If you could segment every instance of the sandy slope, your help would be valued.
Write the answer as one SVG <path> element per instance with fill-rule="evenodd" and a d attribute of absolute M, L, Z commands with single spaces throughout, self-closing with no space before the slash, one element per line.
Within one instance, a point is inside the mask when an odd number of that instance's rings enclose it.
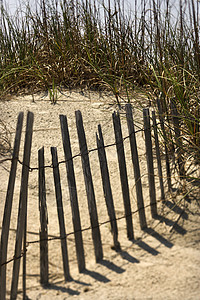
<path fill-rule="evenodd" d="M 69 236 L 67 240 L 72 281 L 64 283 L 60 240 L 49 241 L 49 271 L 50 285 L 44 289 L 40 286 L 39 277 L 39 243 L 29 244 L 27 251 L 27 294 L 30 299 L 200 299 L 200 249 L 199 242 L 200 238 L 199 229 L 199 194 L 195 194 L 193 198 L 186 198 L 184 210 L 178 224 L 171 230 L 174 223 L 182 211 L 183 201 L 174 207 L 170 194 L 166 196 L 167 205 L 158 204 L 158 212 L 163 217 L 153 221 L 148 207 L 146 213 L 149 229 L 141 232 L 137 213 L 133 215 L 135 241 L 129 241 L 126 236 L 126 226 L 124 218 L 118 221 L 119 239 L 122 251 L 116 252 L 110 248 L 113 243 L 109 224 L 100 227 L 104 253 L 104 260 L 97 264 L 95 262 L 91 231 L 84 231 L 83 236 L 87 270 L 82 274 L 78 273 L 73 235 Z M 34 100 L 29 96 L 14 98 L 9 101 L 0 102 L 1 119 L 10 131 L 12 145 L 14 137 L 17 117 L 20 111 L 32 111 L 34 115 L 34 129 L 31 159 L 31 167 L 37 167 L 38 155 L 38 149 L 45 146 L 45 165 L 51 165 L 50 146 L 58 147 L 59 162 L 64 159 L 59 120 L 59 114 L 67 114 L 73 155 L 80 153 L 75 124 L 75 111 L 79 109 L 82 113 L 89 150 L 96 147 L 95 133 L 100 122 L 106 145 L 114 142 L 112 119 L 112 113 L 116 107 L 111 105 L 113 98 L 109 94 L 101 95 L 66 91 L 63 95 L 59 96 L 58 104 L 52 105 L 48 100 L 47 95 L 35 95 Z M 29 176 L 28 219 L 28 241 L 38 241 L 39 223 L 38 198 L 38 172 L 34 169 Z M 117 160 L 116 149 L 114 145 L 106 150 L 108 161 L 115 207 L 117 217 L 123 217 L 124 213 Z M 108 219 L 103 193 L 97 152 L 90 153 L 90 159 L 99 219 L 100 224 Z M 46 168 L 46 177 L 47 201 L 50 237 L 59 235 L 58 221 L 52 170 L 51 168 Z M 74 161 L 82 228 L 90 226 L 86 195 L 80 157 L 77 157 Z M 8 259 L 12 258 L 13 253 L 18 206 L 21 174 L 21 166 L 19 165 L 17 175 L 9 240 L 9 246 Z M 67 233 L 73 231 L 65 165 L 61 163 L 60 168 L 66 228 Z M 145 205 L 149 204 L 148 180 L 147 175 L 143 134 L 139 131 L 137 138 Z M 135 186 L 128 138 L 125 142 L 125 147 L 132 211 L 137 209 L 136 203 Z M 10 162 L 0 163 L 0 172 L 1 184 L 0 188 L 1 202 L 0 222 L 2 222 L 3 210 L 9 173 Z M 141 129 L 142 116 L 139 104 L 135 104 L 133 99 L 134 113 L 134 118 Z M 7 283 L 8 299 L 12 274 L 12 262 L 8 266 Z M 124 137 L 128 134 L 123 108 L 121 114 L 122 127 Z M 157 199 L 159 200 L 160 194 L 157 177 L 156 184 Z M 22 160 L 24 133 L 22 137 L 20 160 Z M 175 200 L 181 200 L 181 193 Z M 21 276 L 18 288 L 21 290 Z"/>

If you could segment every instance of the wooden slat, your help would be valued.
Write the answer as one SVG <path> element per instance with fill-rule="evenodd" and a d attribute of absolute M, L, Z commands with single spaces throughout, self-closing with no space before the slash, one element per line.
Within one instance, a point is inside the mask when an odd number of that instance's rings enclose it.
<path fill-rule="evenodd" d="M 92 230 L 92 235 L 95 253 L 96 260 L 97 262 L 103 258 L 103 251 L 102 247 L 100 231 L 99 227 L 97 211 L 95 196 L 93 183 L 89 159 L 87 144 L 85 134 L 82 117 L 80 110 L 75 112 L 76 118 L 76 123 L 79 141 L 80 151 L 81 153 L 82 165 L 84 177 L 87 196 L 90 219 Z"/>
<path fill-rule="evenodd" d="M 66 281 L 71 280 L 71 278 L 69 270 L 69 261 L 68 256 L 67 243 L 65 227 L 64 215 L 62 199 L 62 193 L 61 188 L 60 175 L 58 163 L 57 149 L 55 147 L 51 147 L 52 161 L 53 167 L 54 183 L 56 196 L 57 208 L 58 217 L 60 230 L 61 244 L 62 253 L 63 261 L 63 266 L 65 279 Z"/>
<path fill-rule="evenodd" d="M 145 140 L 146 150 L 147 166 L 148 170 L 149 190 L 150 199 L 151 209 L 151 214 L 153 218 L 157 216 L 157 209 L 156 198 L 155 183 L 154 174 L 153 157 L 152 148 L 151 131 L 150 120 L 149 111 L 148 107 L 143 109 L 144 127 Z"/>
<path fill-rule="evenodd" d="M 60 115 L 61 131 L 62 133 L 63 147 L 65 155 L 66 164 L 67 176 L 70 199 L 72 214 L 72 218 L 75 235 L 76 252 L 79 272 L 82 272 L 85 268 L 85 260 L 83 242 L 82 234 L 81 229 L 81 223 L 79 209 L 77 191 L 74 171 L 74 167 L 72 157 L 71 145 L 67 121 L 67 117 L 63 115 Z"/>
<path fill-rule="evenodd" d="M 131 150 L 133 167 L 134 171 L 135 182 L 136 188 L 137 201 L 137 205 L 139 212 L 140 227 L 143 229 L 147 227 L 145 212 L 144 207 L 144 203 L 142 190 L 142 186 L 141 179 L 139 162 L 137 146 L 135 132 L 134 124 L 133 121 L 132 108 L 131 104 L 126 104 L 126 114 L 127 124 L 129 132 L 129 137 Z"/>
<path fill-rule="evenodd" d="M 180 130 L 180 125 L 178 113 L 177 109 L 176 104 L 172 99 L 171 102 L 171 112 L 174 128 L 175 138 L 177 149 L 177 158 L 179 170 L 179 175 L 180 179 L 184 179 L 185 175 L 185 171 L 183 157 L 183 147 L 181 135 Z"/>
<path fill-rule="evenodd" d="M 26 215 L 24 229 L 23 247 L 23 267 L 22 284 L 23 296 L 23 300 L 26 300 L 27 299 L 26 290 L 26 260 L 27 262 L 26 257 L 26 251 L 27 235 L 27 213 Z"/>
<path fill-rule="evenodd" d="M 13 197 L 15 182 L 17 166 L 17 157 L 18 159 L 20 145 L 23 120 L 24 115 L 21 111 L 18 116 L 14 146 L 13 150 L 11 167 L 10 172 L 8 184 L 6 197 L 4 210 L 4 214 L 3 218 L 1 236 L 0 253 L 0 299 L 5 299 L 6 291 L 6 265 L 1 266 L 2 264 L 6 262 L 7 258 L 7 251 L 9 232 L 12 207 Z"/>
<path fill-rule="evenodd" d="M 157 161 L 158 171 L 160 186 L 161 196 L 161 198 L 164 202 L 165 198 L 164 187 L 163 180 L 162 167 L 160 154 L 160 150 L 158 136 L 157 124 L 156 120 L 155 111 L 152 111 L 152 116 L 154 131 L 155 144 L 156 152 Z"/>
<path fill-rule="evenodd" d="M 14 256 L 15 258 L 13 266 L 13 271 L 11 289 L 11 299 L 16 299 L 17 296 L 18 282 L 19 277 L 20 259 L 22 247 L 22 239 L 24 235 L 24 230 L 26 221 L 27 211 L 27 205 L 28 187 L 29 169 L 31 150 L 32 139 L 33 125 L 33 121 L 34 117 L 33 113 L 29 112 L 28 112 L 27 116 L 26 131 L 24 147 L 23 165 L 22 170 L 21 184 L 19 204 L 17 230 L 16 235 L 15 252 Z"/>
<path fill-rule="evenodd" d="M 127 232 L 127 236 L 130 240 L 134 239 L 133 226 L 131 209 L 130 200 L 127 171 L 125 157 L 123 141 L 121 126 L 120 118 L 119 113 L 114 112 L 112 116 L 113 116 L 113 121 L 115 136 L 116 145 L 118 158 L 119 168 L 120 173 L 121 185 L 123 197 L 124 206 L 126 218 Z"/>
<path fill-rule="evenodd" d="M 40 239 L 40 283 L 43 285 L 47 285 L 49 280 L 49 276 L 48 255 L 48 217 L 46 201 L 46 190 L 45 179 L 44 158 L 44 147 L 42 147 L 38 152 L 38 157 L 39 173 L 38 171 L 39 179 L 38 177 L 39 185 L 39 200 L 40 222 L 40 233 L 39 231 Z"/>
<path fill-rule="evenodd" d="M 111 187 L 108 167 L 105 149 L 104 144 L 103 136 L 100 124 L 98 127 L 98 131 L 99 137 L 96 133 L 96 139 L 97 143 L 99 160 L 100 164 L 102 182 L 103 186 L 104 195 L 107 209 L 111 225 L 111 229 L 113 236 L 114 247 L 115 251 L 120 249 L 120 244 L 118 240 L 118 230 L 116 218 L 114 205 Z"/>
<path fill-rule="evenodd" d="M 172 190 L 171 189 L 171 173 L 170 166 L 169 155 L 167 145 L 167 139 L 166 130 L 165 130 L 163 114 L 161 106 L 160 100 L 161 99 L 157 98 L 157 102 L 159 117 L 161 128 L 164 140 L 165 153 L 166 169 L 167 175 L 168 191 Z"/>

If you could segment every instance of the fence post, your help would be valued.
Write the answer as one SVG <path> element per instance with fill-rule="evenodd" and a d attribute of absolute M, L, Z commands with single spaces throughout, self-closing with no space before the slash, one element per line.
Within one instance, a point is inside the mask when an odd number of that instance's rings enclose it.
<path fill-rule="evenodd" d="M 10 172 L 5 203 L 3 220 L 2 225 L 1 237 L 0 252 L 0 299 L 5 299 L 6 293 L 6 264 L 2 266 L 2 263 L 5 263 L 7 259 L 7 251 L 9 232 L 12 207 L 13 196 L 15 183 L 16 174 L 17 166 L 17 157 L 18 159 L 20 145 L 23 120 L 24 115 L 21 111 L 18 116 L 14 146 L 12 157 L 11 167 Z"/>
<path fill-rule="evenodd" d="M 165 152 L 166 168 L 167 175 L 168 191 L 172 190 L 171 189 L 171 174 L 169 158 L 168 150 L 166 142 L 167 137 L 166 136 L 166 131 L 165 131 L 163 115 L 161 105 L 160 100 L 161 99 L 157 98 L 157 103 L 159 115 L 160 125 L 161 123 L 161 129 L 163 134 L 164 142 Z"/>
<path fill-rule="evenodd" d="M 54 182 L 56 197 L 57 206 L 57 210 L 59 222 L 60 231 L 61 245 L 63 261 L 63 266 L 65 279 L 66 281 L 71 280 L 71 277 L 69 271 L 69 263 L 68 256 L 67 243 L 65 227 L 64 216 L 62 199 L 62 195 L 60 179 L 59 167 L 58 163 L 57 150 L 55 147 L 51 147 L 52 160 L 53 168 Z"/>
<path fill-rule="evenodd" d="M 82 116 L 80 111 L 76 111 L 75 113 L 76 117 L 76 123 L 79 141 L 80 151 L 81 153 L 82 165 L 84 176 L 86 191 L 87 195 L 89 212 L 90 216 L 90 220 L 92 229 L 92 235 L 95 252 L 95 256 L 97 262 L 103 258 L 103 251 L 102 247 L 100 231 L 99 227 L 97 211 L 95 197 L 94 189 L 91 172 L 89 158 L 87 145 L 83 123 Z"/>
<path fill-rule="evenodd" d="M 27 117 L 26 130 L 24 148 L 23 164 L 22 171 L 21 183 L 20 196 L 18 212 L 18 219 L 16 236 L 15 251 L 14 258 L 15 258 L 13 266 L 13 271 L 11 289 L 11 299 L 16 299 L 17 295 L 18 282 L 19 276 L 19 271 L 21 256 L 22 242 L 23 234 L 25 234 L 25 230 L 24 229 L 26 221 L 27 215 L 27 205 L 28 187 L 29 169 L 31 150 L 32 139 L 33 121 L 34 117 L 33 113 L 29 112 L 28 111 Z"/>
<path fill-rule="evenodd" d="M 156 201 L 155 182 L 154 175 L 153 156 L 152 149 L 151 130 L 150 121 L 149 110 L 148 108 L 144 108 L 143 110 L 144 128 L 145 139 L 146 153 L 147 164 L 148 170 L 149 190 L 150 198 L 151 210 L 151 214 L 153 218 L 157 216 L 157 206 Z"/>
<path fill-rule="evenodd" d="M 67 121 L 67 117 L 63 115 L 60 115 L 61 132 L 62 132 L 63 147 L 65 155 L 66 165 L 68 184 L 72 214 L 73 225 L 75 234 L 76 252 L 78 264 L 79 272 L 82 272 L 85 268 L 85 262 L 84 251 L 82 235 L 81 229 L 81 225 L 79 209 L 78 202 L 77 191 L 75 178 L 71 147 L 69 133 Z"/>
<path fill-rule="evenodd" d="M 22 279 L 23 283 L 22 281 L 23 296 L 23 300 L 26 300 L 27 299 L 26 292 L 26 253 L 27 237 L 27 212 L 26 214 L 26 215 L 24 227 L 24 231 L 23 246 L 22 252 L 23 254 L 23 274 Z M 25 210 L 27 211 L 27 209 Z"/>
<path fill-rule="evenodd" d="M 38 161 L 39 169 L 38 173 L 39 189 L 39 200 L 40 222 L 40 230 L 39 234 L 40 238 L 40 283 L 44 285 L 47 285 L 49 280 L 48 275 L 48 270 L 49 272 L 48 265 L 48 216 L 46 202 L 46 192 L 45 179 L 44 158 L 44 147 L 42 147 L 38 152 Z"/>
<path fill-rule="evenodd" d="M 123 141 L 121 126 L 120 118 L 119 113 L 114 112 L 112 115 L 114 128 L 116 145 L 118 158 L 119 167 L 121 183 L 124 205 L 126 218 L 127 232 L 127 236 L 130 240 L 134 239 L 133 226 L 131 209 L 130 200 L 127 171 L 125 157 Z"/>
<path fill-rule="evenodd" d="M 179 175 L 180 179 L 183 179 L 185 176 L 185 171 L 183 157 L 182 158 L 183 153 L 182 146 L 183 148 L 182 141 L 180 131 L 180 125 L 177 108 L 175 103 L 172 99 L 171 102 L 171 111 L 174 128 L 176 145 L 177 147 L 177 154 L 179 170 Z"/>
<path fill-rule="evenodd" d="M 155 111 L 152 111 L 152 116 L 154 131 L 155 144 L 156 152 L 157 161 L 158 171 L 160 186 L 161 194 L 161 198 L 164 202 L 165 198 L 164 187 L 163 182 L 163 178 L 162 169 L 160 153 L 159 142 L 158 137 L 157 124 L 156 120 Z"/>
<path fill-rule="evenodd" d="M 144 202 L 143 198 L 142 187 L 139 163 L 137 145 L 136 141 L 135 130 L 133 120 L 132 109 L 131 104 L 126 104 L 126 114 L 127 124 L 129 132 L 130 147 L 131 147 L 132 160 L 134 171 L 135 182 L 136 186 L 137 204 L 138 209 L 139 213 L 140 225 L 141 229 L 143 229 L 147 227 L 145 212 L 144 207 Z"/>
<path fill-rule="evenodd" d="M 106 203 L 108 213 L 110 220 L 111 225 L 111 229 L 113 236 L 114 247 L 115 251 L 120 249 L 120 244 L 118 240 L 118 231 L 116 218 L 114 205 L 113 200 L 111 187 L 109 173 L 106 155 L 101 127 L 102 126 L 98 125 L 98 131 L 99 137 L 96 133 L 96 139 L 97 143 L 99 160 L 100 164 L 102 182 L 103 186 L 104 195 Z"/>

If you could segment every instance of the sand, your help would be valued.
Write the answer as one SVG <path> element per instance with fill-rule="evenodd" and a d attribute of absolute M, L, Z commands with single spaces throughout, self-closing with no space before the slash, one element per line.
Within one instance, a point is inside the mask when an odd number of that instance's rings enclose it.
<path fill-rule="evenodd" d="M 115 209 L 118 220 L 119 240 L 122 250 L 117 252 L 112 249 L 113 240 L 109 223 L 100 226 L 101 237 L 103 246 L 104 259 L 96 264 L 91 233 L 91 229 L 83 231 L 83 236 L 86 265 L 86 271 L 80 274 L 78 271 L 74 239 L 73 235 L 68 236 L 67 241 L 71 281 L 65 283 L 64 279 L 60 239 L 49 241 L 49 285 L 45 287 L 40 286 L 39 240 L 38 171 L 34 170 L 29 174 L 27 228 L 27 242 L 37 241 L 27 245 L 27 295 L 29 299 L 157 299 L 200 299 L 200 243 L 199 222 L 200 218 L 199 199 L 199 193 L 195 192 L 182 201 L 183 195 L 193 186 L 188 184 L 182 192 L 180 184 L 174 181 L 173 187 L 181 191 L 173 198 L 166 190 L 166 205 L 160 201 L 160 192 L 157 171 L 156 160 L 154 166 L 155 170 L 156 192 L 159 218 L 153 220 L 148 206 L 145 211 L 149 229 L 145 231 L 140 229 L 138 213 L 133 214 L 134 240 L 130 241 L 127 237 L 126 227 L 117 158 L 116 147 L 112 146 L 106 149 Z M 73 155 L 80 154 L 75 118 L 75 110 L 81 110 L 88 145 L 88 149 L 96 148 L 96 133 L 98 124 L 101 123 L 105 144 L 111 144 L 115 142 L 112 121 L 112 113 L 119 108 L 114 104 L 114 97 L 108 93 L 101 94 L 84 91 L 64 91 L 60 96 L 56 105 L 51 104 L 47 94 L 43 93 L 32 96 L 25 96 L 11 97 L 10 100 L 0 102 L 1 119 L 8 130 L 11 146 L 13 144 L 18 113 L 22 110 L 25 114 L 20 154 L 19 159 L 23 160 L 24 135 L 27 111 L 34 112 L 34 127 L 30 166 L 38 168 L 38 150 L 44 146 L 45 156 L 45 165 L 52 166 L 50 147 L 57 147 L 59 161 L 64 160 L 62 141 L 59 119 L 59 114 L 67 115 Z M 48 232 L 50 238 L 59 236 L 59 229 L 52 167 L 46 169 L 46 193 L 48 216 Z M 95 193 L 99 223 L 109 220 L 107 213 L 103 192 L 97 151 L 93 151 L 89 155 Z M 82 229 L 90 227 L 90 222 L 85 188 L 81 162 L 81 158 L 77 156 L 74 160 L 75 172 Z M 14 254 L 15 238 L 21 178 L 21 164 L 18 165 L 9 238 L 8 259 L 12 258 Z M 73 228 L 65 163 L 59 165 L 61 180 L 66 233 L 73 232 Z M 143 131 L 136 134 L 142 178 L 143 195 L 145 206 L 149 205 L 149 193 L 144 138 Z M 134 175 L 129 142 L 128 138 L 124 142 L 132 212 L 136 211 L 137 207 Z M 1 180 L 0 193 L 0 224 L 2 223 L 3 213 L 10 167 L 10 161 L 0 162 L 0 176 Z M 142 116 L 141 107 L 145 105 L 144 97 L 140 95 L 135 95 L 138 101 L 132 99 L 136 129 L 142 128 Z M 12 275 L 12 261 L 7 267 L 7 298 L 9 298 Z M 120 111 L 122 127 L 124 137 L 129 136 L 123 106 Z M 22 269 L 20 273 L 18 300 L 22 298 Z M 178 218 L 178 223 L 173 226 Z"/>

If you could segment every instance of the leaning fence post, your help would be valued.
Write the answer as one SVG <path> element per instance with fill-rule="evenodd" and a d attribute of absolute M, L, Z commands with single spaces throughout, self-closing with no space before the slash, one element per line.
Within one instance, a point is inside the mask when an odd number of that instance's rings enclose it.
<path fill-rule="evenodd" d="M 179 170 L 179 175 L 180 179 L 183 179 L 185 176 L 185 171 L 183 158 L 182 153 L 183 155 L 183 146 L 180 131 L 180 125 L 177 108 L 175 103 L 172 99 L 171 102 L 171 111 L 174 128 L 176 145 L 177 145 L 177 154 Z"/>
<path fill-rule="evenodd" d="M 7 258 L 7 250 L 9 233 L 10 221 L 11 214 L 14 189 L 16 175 L 17 165 L 17 157 L 18 159 L 20 145 L 23 120 L 24 115 L 21 111 L 18 116 L 14 146 L 12 157 L 12 160 L 10 172 L 6 198 L 5 203 L 3 220 L 2 225 L 1 237 L 0 252 L 0 299 L 5 299 L 6 291 L 6 265 L 1 265 L 6 262 Z"/>
<path fill-rule="evenodd" d="M 166 167 L 167 176 L 168 190 L 169 192 L 171 189 L 171 172 L 170 168 L 169 155 L 167 146 L 166 141 L 167 138 L 165 129 L 163 115 L 160 100 L 161 99 L 157 98 L 157 102 L 159 117 L 160 122 L 164 140 L 165 153 Z"/>
<path fill-rule="evenodd" d="M 109 173 L 106 155 L 103 137 L 101 127 L 102 126 L 98 125 L 98 129 L 99 137 L 97 133 L 96 135 L 96 139 L 97 143 L 99 160 L 100 164 L 102 182 L 103 186 L 104 195 L 106 203 L 108 213 L 110 220 L 111 226 L 111 230 L 113 235 L 114 247 L 115 251 L 120 249 L 120 244 L 118 240 L 118 231 L 116 218 L 113 200 L 111 187 Z"/>
<path fill-rule="evenodd" d="M 69 264 L 68 255 L 67 244 L 65 227 L 64 216 L 62 199 L 62 195 L 60 179 L 59 167 L 58 163 L 57 150 L 55 147 L 51 147 L 52 160 L 53 168 L 54 181 L 56 197 L 57 207 L 58 217 L 59 221 L 60 233 L 61 243 L 63 262 L 64 273 L 65 279 L 66 281 L 71 279 L 71 277 L 69 271 Z"/>
<path fill-rule="evenodd" d="M 161 198 L 164 202 L 165 198 L 164 187 L 163 182 L 163 178 L 162 169 L 160 153 L 159 142 L 158 137 L 157 124 L 156 120 L 155 111 L 152 111 L 152 116 L 154 131 L 155 144 L 156 152 L 157 161 L 158 171 L 160 186 L 161 194 Z"/>
<path fill-rule="evenodd" d="M 22 241 L 24 233 L 24 229 L 27 215 L 27 205 L 28 187 L 29 169 L 31 150 L 32 139 L 33 121 L 34 117 L 33 113 L 29 112 L 28 111 L 27 117 L 26 130 L 24 148 L 23 164 L 22 171 L 21 183 L 20 196 L 18 214 L 18 219 L 16 236 L 15 251 L 14 258 L 15 258 L 13 266 L 13 271 L 11 289 L 11 299 L 16 299 L 17 295 L 17 293 L 19 274 L 20 261 L 22 254 L 21 250 L 22 248 Z"/>
<path fill-rule="evenodd" d="M 144 108 L 143 111 L 144 127 L 145 141 L 146 151 L 146 155 L 148 171 L 149 188 L 150 200 L 151 210 L 151 214 L 153 218 L 156 216 L 157 216 L 157 206 L 156 201 L 155 182 L 154 175 L 153 156 L 152 149 L 151 130 L 150 121 L 149 110 L 148 108 Z"/>
<path fill-rule="evenodd" d="M 40 222 L 40 230 L 39 234 L 40 238 L 40 283 L 44 285 L 47 285 L 49 280 L 48 273 L 49 270 L 48 265 L 48 218 L 46 200 L 46 193 L 45 178 L 44 157 L 44 147 L 42 147 L 38 152 L 38 161 L 39 169 L 38 173 L 39 187 L 39 200 Z"/>
<path fill-rule="evenodd" d="M 95 256 L 97 262 L 103 258 L 103 252 L 100 232 L 98 220 L 97 209 L 96 205 L 94 189 L 91 172 L 89 158 L 87 145 L 83 123 L 82 116 L 80 111 L 76 111 L 75 113 L 76 117 L 76 123 L 79 141 L 80 151 L 81 153 L 82 165 L 84 176 L 86 191 L 87 195 L 89 212 L 90 216 L 90 220 L 92 229 L 92 235 L 95 252 Z"/>
<path fill-rule="evenodd" d="M 22 248 L 23 256 L 23 273 L 22 280 L 23 296 L 23 300 L 26 300 L 27 299 L 26 292 L 26 253 L 27 237 L 27 212 L 26 214 L 25 222 L 24 226 L 24 230 L 23 245 L 23 250 Z"/>
<path fill-rule="evenodd" d="M 135 182 L 136 186 L 137 204 L 138 209 L 139 213 L 140 225 L 141 229 L 143 229 L 147 227 L 145 212 L 144 207 L 144 202 L 143 198 L 142 187 L 139 162 L 137 146 L 136 141 L 135 130 L 133 120 L 132 109 L 131 104 L 126 104 L 126 116 L 129 133 L 130 147 L 131 147 L 132 161 L 134 170 Z"/>
<path fill-rule="evenodd" d="M 60 115 L 61 132 L 62 132 L 63 147 L 65 155 L 66 164 L 67 176 L 70 199 L 72 214 L 72 218 L 74 230 L 75 239 L 76 247 L 76 251 L 78 264 L 79 272 L 82 272 L 85 268 L 85 260 L 83 242 L 82 234 L 81 229 L 81 223 L 79 210 L 78 201 L 77 191 L 75 178 L 73 161 L 72 158 L 72 154 L 68 126 L 67 121 L 67 117 L 63 115 Z"/>
<path fill-rule="evenodd" d="M 121 183 L 122 192 L 123 196 L 124 206 L 126 218 L 127 232 L 127 236 L 130 240 L 135 238 L 134 237 L 133 228 L 132 215 L 130 202 L 130 198 L 128 182 L 127 170 L 126 165 L 124 149 L 122 133 L 120 119 L 119 113 L 114 112 L 112 116 L 113 117 L 113 121 L 115 136 L 116 145 L 118 158 L 119 167 Z"/>

